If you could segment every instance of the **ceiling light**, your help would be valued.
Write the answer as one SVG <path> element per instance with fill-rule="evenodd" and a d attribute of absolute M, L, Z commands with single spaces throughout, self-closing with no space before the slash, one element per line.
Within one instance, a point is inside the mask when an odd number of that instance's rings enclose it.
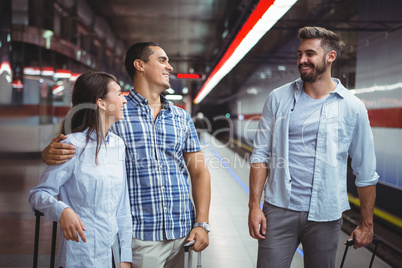
<path fill-rule="evenodd" d="M 12 83 L 12 87 L 15 88 L 19 88 L 19 89 L 23 88 L 23 83 L 19 80 L 14 81 Z"/>
<path fill-rule="evenodd" d="M 28 66 L 30 67 L 24 67 L 23 72 L 26 75 L 40 75 L 40 68 L 38 67 Z"/>
<path fill-rule="evenodd" d="M 44 76 L 53 76 L 54 74 L 54 68 L 52 67 L 42 67 L 41 74 Z"/>
<path fill-rule="evenodd" d="M 4 61 L 6 62 L 2 62 L 0 66 L 0 75 L 4 75 L 5 76 L 8 83 L 12 83 L 12 74 L 11 67 L 9 63 L 9 62 Z"/>
<path fill-rule="evenodd" d="M 196 104 L 200 103 L 212 90 L 221 80 L 228 73 L 234 68 L 237 64 L 248 52 L 272 27 L 298 0 L 276 0 L 275 2 L 272 0 L 261 0 L 251 15 L 242 27 L 225 53 L 211 73 L 194 100 L 195 105 Z"/>
<path fill-rule="evenodd" d="M 79 73 L 71 73 L 70 80 L 71 82 L 75 82 L 81 74 Z M 121 83 L 120 85 L 122 85 Z"/>
<path fill-rule="evenodd" d="M 251 88 L 247 89 L 247 93 L 251 95 L 257 95 L 258 94 L 258 90 L 257 89 L 253 87 L 254 88 Z"/>
<path fill-rule="evenodd" d="M 402 82 L 400 82 L 396 83 L 387 85 L 374 85 L 370 87 L 355 89 L 348 90 L 353 94 L 357 94 L 374 92 L 383 91 L 388 91 L 398 89 L 402 87 Z"/>
<path fill-rule="evenodd" d="M 54 74 L 54 78 L 60 78 L 58 79 L 67 78 L 69 79 L 71 76 L 71 72 L 70 70 L 62 69 L 58 69 Z"/>
<path fill-rule="evenodd" d="M 164 97 L 168 100 L 182 100 L 183 98 L 183 96 L 181 95 L 167 95 Z"/>
<path fill-rule="evenodd" d="M 174 94 L 175 93 L 174 89 L 170 88 L 169 88 L 165 90 L 167 91 L 166 92 L 170 94 Z"/>
<path fill-rule="evenodd" d="M 60 85 L 61 86 L 55 86 L 53 89 L 53 94 L 55 95 L 61 92 L 65 89 L 65 87 Z"/>

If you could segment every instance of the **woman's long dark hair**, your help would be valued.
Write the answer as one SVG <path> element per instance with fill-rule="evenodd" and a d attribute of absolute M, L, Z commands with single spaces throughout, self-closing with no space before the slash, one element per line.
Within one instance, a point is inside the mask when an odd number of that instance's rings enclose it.
<path fill-rule="evenodd" d="M 110 83 L 113 82 L 119 83 L 115 76 L 102 72 L 87 72 L 78 77 L 74 85 L 72 96 L 72 108 L 61 125 L 60 132 L 65 135 L 70 133 L 81 132 L 89 128 L 88 132 L 86 134 L 86 142 L 85 147 L 87 146 L 91 135 L 94 131 L 96 134 L 96 148 L 95 163 L 98 164 L 98 154 L 102 144 L 105 140 L 102 134 L 102 125 L 99 108 L 96 103 L 99 98 L 104 99 L 107 95 Z M 80 154 L 82 154 L 85 149 Z"/>

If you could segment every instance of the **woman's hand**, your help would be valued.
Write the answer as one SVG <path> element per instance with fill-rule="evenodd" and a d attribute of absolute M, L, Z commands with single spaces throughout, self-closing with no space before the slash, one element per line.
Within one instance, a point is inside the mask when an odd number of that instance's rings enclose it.
<path fill-rule="evenodd" d="M 60 226 L 64 236 L 66 240 L 70 240 L 74 241 L 79 242 L 79 238 L 78 235 L 80 236 L 83 242 L 86 242 L 86 238 L 84 232 L 86 230 L 78 215 L 70 208 L 67 208 L 63 210 L 63 211 L 60 218 Z"/>

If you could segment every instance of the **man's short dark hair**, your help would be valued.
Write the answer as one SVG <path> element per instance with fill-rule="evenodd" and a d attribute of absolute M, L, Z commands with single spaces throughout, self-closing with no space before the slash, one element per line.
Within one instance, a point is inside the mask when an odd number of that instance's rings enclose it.
<path fill-rule="evenodd" d="M 327 53 L 333 50 L 337 53 L 337 58 L 340 56 L 342 49 L 345 44 L 341 39 L 340 36 L 333 32 L 324 28 L 320 27 L 313 27 L 307 26 L 300 29 L 299 28 L 298 35 L 299 39 L 303 40 L 306 39 L 321 39 L 321 45 L 324 49 L 325 53 Z"/>
<path fill-rule="evenodd" d="M 136 70 L 133 64 L 133 62 L 137 59 L 139 59 L 145 62 L 149 61 L 149 56 L 153 54 L 153 52 L 150 46 L 155 46 L 160 47 L 157 43 L 153 42 L 140 42 L 133 45 L 127 50 L 126 55 L 125 62 L 125 66 L 127 73 L 132 80 L 134 80 L 134 77 L 136 73 Z"/>

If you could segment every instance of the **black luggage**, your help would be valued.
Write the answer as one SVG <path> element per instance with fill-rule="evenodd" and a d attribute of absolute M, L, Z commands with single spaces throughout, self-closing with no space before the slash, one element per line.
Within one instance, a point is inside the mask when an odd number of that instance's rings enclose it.
<path fill-rule="evenodd" d="M 36 220 L 35 227 L 35 232 L 34 249 L 33 268 L 37 268 L 38 258 L 39 237 L 40 217 L 44 215 L 44 214 L 36 210 L 35 211 Z M 50 267 L 52 268 L 54 267 L 55 259 L 56 238 L 57 234 L 57 222 L 53 222 L 52 237 L 51 250 Z"/>
<path fill-rule="evenodd" d="M 340 267 L 342 268 L 346 257 L 349 246 L 352 246 L 354 243 L 354 239 L 349 239 L 346 241 L 346 245 L 342 260 L 341 265 Z M 379 242 L 379 240 L 375 238 L 373 238 L 372 243 L 376 244 L 375 245 L 369 266 L 369 268 L 371 268 L 374 260 L 375 254 L 376 256 L 376 252 Z"/>

